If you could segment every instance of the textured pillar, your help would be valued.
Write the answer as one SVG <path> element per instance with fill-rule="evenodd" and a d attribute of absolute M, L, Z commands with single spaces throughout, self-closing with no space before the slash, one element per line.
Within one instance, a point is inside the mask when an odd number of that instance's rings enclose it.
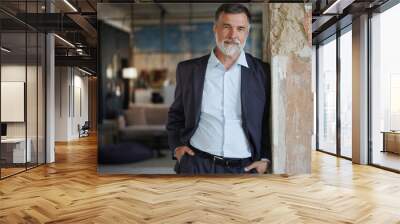
<path fill-rule="evenodd" d="M 313 124 L 313 100 L 311 66 L 312 66 L 311 21 L 311 4 L 295 3 L 276 3 L 266 5 L 264 21 L 266 25 L 265 33 L 266 41 L 266 46 L 265 59 L 271 64 L 272 88 L 272 138 L 273 160 L 273 172 L 292 174 L 310 173 L 311 169 L 311 156 Z"/>

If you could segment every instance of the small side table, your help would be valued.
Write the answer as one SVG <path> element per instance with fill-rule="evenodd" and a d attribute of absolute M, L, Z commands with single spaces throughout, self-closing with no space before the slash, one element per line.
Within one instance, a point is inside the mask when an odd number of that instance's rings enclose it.
<path fill-rule="evenodd" d="M 382 152 L 389 152 L 393 153 L 400 154 L 400 131 L 385 131 L 380 133 L 383 133 L 383 148 Z"/>

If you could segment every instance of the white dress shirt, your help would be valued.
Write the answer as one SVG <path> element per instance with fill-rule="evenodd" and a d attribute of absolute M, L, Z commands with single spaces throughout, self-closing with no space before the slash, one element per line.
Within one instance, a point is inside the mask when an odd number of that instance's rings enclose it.
<path fill-rule="evenodd" d="M 241 91 L 241 66 L 249 67 L 243 50 L 236 62 L 227 70 L 225 68 L 212 51 L 207 65 L 201 107 L 201 112 L 198 127 L 190 140 L 190 144 L 196 148 L 214 155 L 230 158 L 244 158 L 251 157 L 250 145 L 245 134 L 242 126 Z"/>

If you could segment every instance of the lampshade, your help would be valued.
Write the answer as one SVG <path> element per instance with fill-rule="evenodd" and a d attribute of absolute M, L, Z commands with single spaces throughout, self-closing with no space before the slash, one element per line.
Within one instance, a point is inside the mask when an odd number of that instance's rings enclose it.
<path fill-rule="evenodd" d="M 129 68 L 124 68 L 122 72 L 122 77 L 125 79 L 133 79 L 137 78 L 137 69 L 133 67 L 127 67 Z"/>

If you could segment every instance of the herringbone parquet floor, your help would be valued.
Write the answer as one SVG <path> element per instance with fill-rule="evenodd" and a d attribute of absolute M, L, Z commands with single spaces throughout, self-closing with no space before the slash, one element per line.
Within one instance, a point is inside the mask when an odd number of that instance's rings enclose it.
<path fill-rule="evenodd" d="M 40 167 L 7 179 L 0 181 L 0 223 L 152 223 L 329 223 L 400 223 L 400 175 L 368 166 L 353 165 L 348 161 L 317 152 L 313 152 L 313 171 L 311 175 L 284 176 L 276 175 L 258 176 L 204 177 L 136 176 L 99 176 L 96 171 L 96 141 L 95 136 L 78 141 L 56 145 L 56 163 Z"/>

